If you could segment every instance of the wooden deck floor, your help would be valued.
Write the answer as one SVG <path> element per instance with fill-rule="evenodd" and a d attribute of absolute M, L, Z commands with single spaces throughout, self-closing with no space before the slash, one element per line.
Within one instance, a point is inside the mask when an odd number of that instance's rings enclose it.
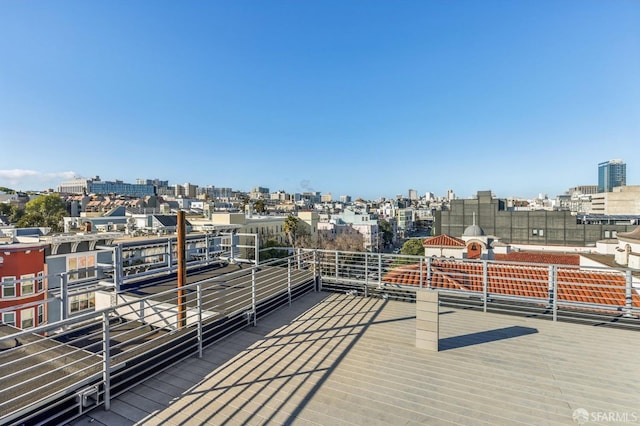
<path fill-rule="evenodd" d="M 98 408 L 72 425 L 257 425 L 268 424 L 331 425 L 504 424 L 574 424 L 573 413 L 587 413 L 590 420 L 624 420 L 640 422 L 640 334 L 632 331 L 446 308 L 440 311 L 440 352 L 431 352 L 415 348 L 415 304 L 332 293 L 311 293 L 283 309 L 259 321 L 257 327 L 247 328 L 206 349 L 202 358 L 190 358 L 115 399 L 109 412 Z"/>

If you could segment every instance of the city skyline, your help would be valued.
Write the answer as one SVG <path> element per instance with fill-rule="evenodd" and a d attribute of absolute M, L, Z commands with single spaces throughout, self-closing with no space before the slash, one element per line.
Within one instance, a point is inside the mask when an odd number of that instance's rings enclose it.
<path fill-rule="evenodd" d="M 3 3 L 0 7 L 0 49 L 4 64 L 0 69 L 0 185 L 22 190 L 54 188 L 62 181 L 78 176 L 135 182 L 137 178 L 160 178 L 174 184 L 193 183 L 248 191 L 256 185 L 291 192 L 315 191 L 371 199 L 407 194 L 409 188 L 444 196 L 449 188 L 463 199 L 487 188 L 499 196 L 535 197 L 540 193 L 556 196 L 577 185 L 598 184 L 597 164 L 618 157 L 628 164 L 627 185 L 640 184 L 636 145 L 640 137 L 640 82 L 636 77 L 640 71 L 640 3 L 623 1 L 603 2 L 405 2 L 401 7 L 395 2 L 283 2 L 173 3 L 144 1 L 128 4 L 65 1 L 52 4 Z"/>

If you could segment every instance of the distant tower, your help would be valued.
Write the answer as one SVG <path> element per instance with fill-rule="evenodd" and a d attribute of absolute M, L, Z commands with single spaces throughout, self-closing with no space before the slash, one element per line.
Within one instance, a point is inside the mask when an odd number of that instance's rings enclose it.
<path fill-rule="evenodd" d="M 417 192 L 415 189 L 409 189 L 408 194 L 408 198 L 413 201 L 418 199 Z"/>
<path fill-rule="evenodd" d="M 626 185 L 626 164 L 621 160 L 612 160 L 598 164 L 598 192 L 612 192 L 613 188 Z"/>

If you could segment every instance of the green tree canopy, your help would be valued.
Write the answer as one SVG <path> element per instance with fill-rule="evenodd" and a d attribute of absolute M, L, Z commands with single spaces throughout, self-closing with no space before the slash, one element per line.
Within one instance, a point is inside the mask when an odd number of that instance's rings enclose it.
<path fill-rule="evenodd" d="M 406 241 L 401 249 L 401 253 L 405 255 L 415 255 L 424 256 L 425 250 L 422 244 L 424 239 L 418 238 L 414 238 Z"/>
<path fill-rule="evenodd" d="M 298 217 L 290 213 L 284 222 L 283 229 L 288 239 L 291 246 L 295 249 L 296 243 L 296 238 L 298 234 L 298 224 L 300 220 Z"/>
<path fill-rule="evenodd" d="M 390 223 L 386 220 L 382 218 L 379 222 L 379 229 L 382 235 L 383 248 L 392 243 L 393 239 L 393 230 Z"/>
<path fill-rule="evenodd" d="M 260 262 L 268 259 L 277 258 L 283 258 L 289 255 L 288 249 L 277 249 L 282 246 L 277 240 L 273 239 L 268 239 L 261 248 L 266 249 L 260 252 Z"/>
<path fill-rule="evenodd" d="M 12 207 L 10 204 L 4 203 L 0 203 L 0 214 L 9 216 L 12 212 Z"/>
<path fill-rule="evenodd" d="M 264 213 L 266 212 L 266 208 L 264 200 L 260 198 L 254 203 L 254 210 L 258 213 Z"/>
<path fill-rule="evenodd" d="M 54 232 L 60 232 L 63 228 L 63 219 L 67 214 L 65 202 L 58 194 L 47 194 L 34 199 L 26 203 L 24 213 L 24 215 L 18 220 L 17 227 L 49 227 Z"/>

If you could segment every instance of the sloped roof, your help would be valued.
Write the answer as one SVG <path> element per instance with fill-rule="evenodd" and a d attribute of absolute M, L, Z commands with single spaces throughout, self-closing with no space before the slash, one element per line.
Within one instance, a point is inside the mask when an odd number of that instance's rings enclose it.
<path fill-rule="evenodd" d="M 522 252 L 511 252 L 507 254 L 502 254 L 498 253 L 494 254 L 494 259 L 500 261 L 508 261 L 532 263 L 537 263 L 561 265 L 573 265 L 577 266 L 580 265 L 580 254 L 540 252 L 536 252 L 524 251 Z"/>
<path fill-rule="evenodd" d="M 175 215 L 154 215 L 153 217 L 160 222 L 160 224 L 166 227 L 176 227 L 178 222 L 177 220 L 177 216 Z M 191 226 L 191 225 L 188 220 L 185 220 L 185 225 L 187 226 Z"/>
<path fill-rule="evenodd" d="M 423 247 L 465 247 L 465 243 L 464 240 L 444 234 L 432 237 L 431 237 L 423 241 Z"/>
<path fill-rule="evenodd" d="M 163 226 L 168 227 L 173 227 L 177 226 L 177 216 L 173 215 L 154 215 L 154 218 L 162 224 Z"/>
<path fill-rule="evenodd" d="M 624 307 L 626 298 L 626 277 L 618 272 L 605 272 L 582 270 L 570 266 L 557 268 L 558 292 L 557 301 L 576 302 Z M 549 268 L 544 266 L 513 265 L 496 263 L 489 263 L 487 271 L 487 289 L 489 293 L 535 298 L 548 299 L 548 280 Z M 432 260 L 431 287 L 483 292 L 483 265 L 479 263 L 439 260 Z M 386 282 L 405 285 L 420 285 L 422 276 L 422 285 L 426 285 L 427 265 L 423 263 L 421 272 L 419 264 L 401 266 L 386 274 L 382 279 Z M 632 295 L 632 306 L 640 309 L 640 296 L 634 288 Z"/>
<path fill-rule="evenodd" d="M 634 229 L 634 230 L 630 232 L 620 233 L 617 234 L 618 238 L 623 237 L 621 238 L 628 239 L 640 240 L 640 226 L 639 226 Z"/>

